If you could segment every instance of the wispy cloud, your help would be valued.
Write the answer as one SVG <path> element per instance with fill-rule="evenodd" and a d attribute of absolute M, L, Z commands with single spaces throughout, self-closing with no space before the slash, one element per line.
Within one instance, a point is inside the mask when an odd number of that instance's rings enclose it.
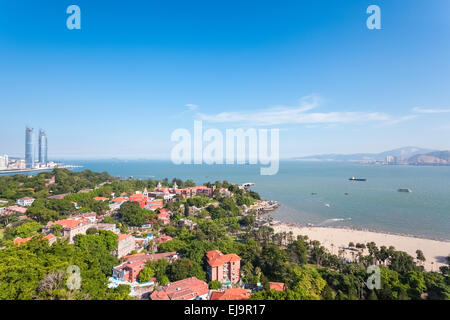
<path fill-rule="evenodd" d="M 381 124 L 384 125 L 395 125 L 399 123 L 407 121 L 412 120 L 418 117 L 418 115 L 407 115 L 398 118 L 394 118 L 383 123 Z"/>
<path fill-rule="evenodd" d="M 413 108 L 413 110 L 414 113 L 427 114 L 435 114 L 446 113 L 450 113 L 450 109 L 434 109 L 424 108 L 417 107 Z"/>
<path fill-rule="evenodd" d="M 394 120 L 389 114 L 378 112 L 309 112 L 318 107 L 322 99 L 314 95 L 301 98 L 299 106 L 293 107 L 280 106 L 259 111 L 247 112 L 223 112 L 216 114 L 211 114 L 197 113 L 196 116 L 201 120 L 216 123 L 249 123 L 257 125 L 271 125 L 294 124 L 330 124 L 349 123 L 375 121 L 390 121 Z"/>

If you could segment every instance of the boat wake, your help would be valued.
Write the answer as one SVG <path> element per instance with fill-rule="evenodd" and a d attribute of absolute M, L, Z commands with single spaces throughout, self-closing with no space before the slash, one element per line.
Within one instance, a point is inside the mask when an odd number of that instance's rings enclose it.
<path fill-rule="evenodd" d="M 328 219 L 316 225 L 318 226 L 322 226 L 331 224 L 336 222 L 349 221 L 352 219 L 350 218 L 331 218 L 333 219 Z"/>

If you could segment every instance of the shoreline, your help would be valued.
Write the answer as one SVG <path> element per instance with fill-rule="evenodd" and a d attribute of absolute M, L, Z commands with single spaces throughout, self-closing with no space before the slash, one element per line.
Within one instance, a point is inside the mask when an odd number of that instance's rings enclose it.
<path fill-rule="evenodd" d="M 429 240 L 440 242 L 450 243 L 450 239 L 436 238 L 430 237 L 411 234 L 405 233 L 399 233 L 387 231 L 377 230 L 372 229 L 368 228 L 362 228 L 347 226 L 323 226 L 313 225 L 309 226 L 304 224 L 285 221 L 279 220 L 273 220 L 274 223 L 280 224 L 292 227 L 301 228 L 321 228 L 338 229 L 356 231 L 375 233 L 385 235 L 398 236 L 418 239 Z"/>
<path fill-rule="evenodd" d="M 15 169 L 10 169 L 0 170 L 0 174 L 13 173 L 23 173 L 32 172 L 47 171 L 51 171 L 54 169 L 58 168 L 63 169 L 67 169 L 82 168 L 82 166 L 74 165 L 61 165 L 63 166 L 58 166 L 50 168 L 43 168 Z"/>
<path fill-rule="evenodd" d="M 336 254 L 341 249 L 348 247 L 349 242 L 365 244 L 372 241 L 375 242 L 378 247 L 383 246 L 394 246 L 396 250 L 405 251 L 414 258 L 416 257 L 415 250 L 422 250 L 426 259 L 423 265 L 425 270 L 439 272 L 439 267 L 446 265 L 445 258 L 450 255 L 450 241 L 438 240 L 409 235 L 402 235 L 383 232 L 341 227 L 305 226 L 293 223 L 284 222 L 278 221 L 277 225 L 270 225 L 276 233 L 293 231 L 294 237 L 301 235 L 306 235 L 311 240 L 318 240 L 331 253 Z M 353 260 L 354 256 L 351 255 L 352 250 L 345 250 L 344 256 L 346 259 Z"/>

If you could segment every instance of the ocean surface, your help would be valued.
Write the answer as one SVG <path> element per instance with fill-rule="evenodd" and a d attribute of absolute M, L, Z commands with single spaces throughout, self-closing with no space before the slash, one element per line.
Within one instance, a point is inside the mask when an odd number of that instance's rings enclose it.
<path fill-rule="evenodd" d="M 89 161 L 64 161 L 71 164 L 84 166 L 78 170 L 89 169 L 93 171 L 105 171 L 114 176 L 148 179 L 178 178 L 194 180 L 198 184 L 220 180 L 226 180 L 233 183 L 255 182 L 253 189 L 261 194 L 263 198 L 281 202 L 281 207 L 271 215 L 277 220 L 302 224 L 312 223 L 316 225 L 334 227 L 348 227 L 446 240 L 450 240 L 450 167 L 364 165 L 354 163 L 281 161 L 278 174 L 271 176 L 260 176 L 260 165 L 175 165 L 168 161 L 134 160 L 127 161 L 119 160 L 91 160 Z M 353 176 L 360 178 L 367 178 L 367 182 L 354 182 L 347 180 Z M 410 188 L 412 193 L 397 192 L 398 188 Z"/>

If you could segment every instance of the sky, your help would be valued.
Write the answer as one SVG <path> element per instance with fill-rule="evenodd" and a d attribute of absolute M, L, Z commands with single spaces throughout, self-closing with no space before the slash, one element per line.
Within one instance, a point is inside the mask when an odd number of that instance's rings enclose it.
<path fill-rule="evenodd" d="M 193 131 L 194 120 L 202 120 L 204 128 L 230 129 L 237 128 L 280 128 L 280 154 L 281 158 L 328 153 L 379 152 L 404 146 L 415 146 L 441 150 L 450 149 L 450 0 L 390 0 L 302 1 L 204 0 L 94 1 L 74 0 L 42 1 L 0 0 L 0 154 L 24 157 L 25 125 L 47 131 L 49 159 L 94 158 L 169 158 L 174 143 L 170 138 L 173 131 L 181 127 Z M 81 10 L 81 30 L 69 30 L 66 26 L 67 6 L 77 4 Z M 381 30 L 369 30 L 366 25 L 368 5 L 377 4 L 381 10 Z"/>

